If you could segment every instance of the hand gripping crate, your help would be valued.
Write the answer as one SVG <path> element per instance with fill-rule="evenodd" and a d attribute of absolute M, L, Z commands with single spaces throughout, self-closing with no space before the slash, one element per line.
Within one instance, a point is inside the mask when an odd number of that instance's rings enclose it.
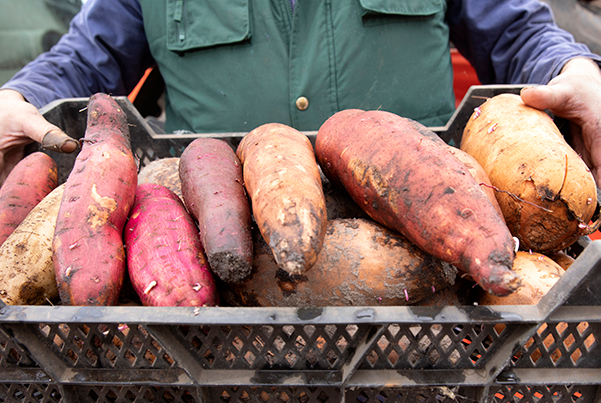
<path fill-rule="evenodd" d="M 282 308 L 185 307 L 157 308 L 133 306 L 97 307 L 45 306 L 4 306 L 0 308 L 0 402 L 9 402 L 345 402 L 600 402 L 601 394 L 601 242 L 583 238 L 572 248 L 578 259 L 539 304 L 532 306 L 445 306 Z M 187 144 L 199 135 L 156 135 L 125 98 L 118 99 L 130 116 L 133 147 L 142 164 L 161 157 L 179 156 Z M 474 107 L 493 94 L 520 90 L 514 87 L 472 87 L 448 126 L 433 129 L 449 142 L 458 144 L 462 128 Z M 85 123 L 85 99 L 72 99 L 49 105 L 42 113 L 75 137 L 81 137 Z M 243 134 L 210 135 L 225 138 L 235 146 Z M 73 165 L 66 156 L 55 156 L 67 168 Z"/>

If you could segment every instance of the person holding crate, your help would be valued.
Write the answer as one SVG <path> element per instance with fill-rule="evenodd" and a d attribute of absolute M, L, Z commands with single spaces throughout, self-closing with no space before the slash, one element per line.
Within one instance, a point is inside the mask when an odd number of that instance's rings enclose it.
<path fill-rule="evenodd" d="M 455 110 L 450 49 L 451 43 L 472 63 L 482 84 L 526 84 L 521 98 L 530 105 L 573 121 L 573 144 L 591 168 L 597 181 L 601 180 L 601 59 L 555 24 L 550 7 L 537 0 L 486 1 L 480 0 L 338 0 L 222 1 L 211 0 L 87 0 L 60 42 L 17 73 L 0 91 L 0 184 L 23 154 L 25 145 L 34 141 L 58 151 L 73 152 L 78 143 L 43 119 L 37 109 L 56 99 L 89 96 L 95 92 L 128 95 L 149 67 L 157 67 L 166 83 L 166 132 L 247 132 L 266 122 L 284 123 L 301 130 L 315 130 L 336 111 L 351 108 L 387 110 L 431 126 L 444 125 Z"/>

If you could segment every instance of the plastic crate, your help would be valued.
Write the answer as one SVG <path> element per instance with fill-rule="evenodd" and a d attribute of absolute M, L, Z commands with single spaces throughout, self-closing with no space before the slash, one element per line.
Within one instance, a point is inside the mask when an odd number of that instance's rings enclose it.
<path fill-rule="evenodd" d="M 443 306 L 284 308 L 181 307 L 159 308 L 132 306 L 97 307 L 45 306 L 3 306 L 0 310 L 0 402 L 14 402 L 420 402 L 601 402 L 601 242 L 583 238 L 573 247 L 578 259 L 539 304 L 532 306 Z M 155 135 L 126 99 L 119 99 L 130 116 L 132 145 L 142 164 L 160 157 L 178 156 L 197 135 Z M 472 87 L 448 125 L 434 130 L 449 142 L 457 144 L 464 124 L 474 107 L 495 93 L 520 90 L 515 87 Z M 76 138 L 84 134 L 86 99 L 62 100 L 43 109 L 44 115 Z M 244 134 L 208 134 L 227 139 L 234 147 Z M 59 163 L 69 167 L 68 156 L 59 156 Z"/>

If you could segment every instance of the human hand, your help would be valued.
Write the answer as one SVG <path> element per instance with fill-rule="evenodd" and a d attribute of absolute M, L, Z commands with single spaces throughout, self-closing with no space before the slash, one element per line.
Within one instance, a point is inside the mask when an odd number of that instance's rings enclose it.
<path fill-rule="evenodd" d="M 78 142 L 65 134 L 62 130 L 48 122 L 33 105 L 25 101 L 23 97 L 18 92 L 6 89 L 0 91 L 0 187 L 14 166 L 23 158 L 25 146 L 35 141 L 41 144 L 44 149 L 67 153 L 75 151 L 78 147 Z"/>
<path fill-rule="evenodd" d="M 566 63 L 561 73 L 553 79 L 546 85 L 535 87 L 526 87 L 521 92 L 521 96 L 524 103 L 538 109 L 547 109 L 555 115 L 570 120 L 571 145 L 582 157 L 591 170 L 598 187 L 601 187 L 601 70 L 597 64 L 590 59 L 580 58 L 575 58 Z"/>

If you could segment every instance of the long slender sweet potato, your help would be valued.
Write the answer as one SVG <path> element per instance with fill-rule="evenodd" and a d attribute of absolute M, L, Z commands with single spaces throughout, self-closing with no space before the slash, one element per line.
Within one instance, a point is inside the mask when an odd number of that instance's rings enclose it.
<path fill-rule="evenodd" d="M 509 294 L 519 286 L 519 276 L 511 270 L 514 253 L 514 241 L 507 227 L 477 182 L 471 175 L 464 164 L 439 141 L 421 133 L 428 129 L 409 119 L 384 111 L 367 111 L 350 110 L 335 114 L 322 125 L 316 137 L 316 156 L 325 174 L 330 178 L 343 184 L 353 199 L 376 221 L 403 234 L 414 244 L 434 256 L 450 263 L 468 274 L 488 292 L 501 295 Z"/>
<path fill-rule="evenodd" d="M 514 94 L 501 94 L 489 99 L 475 110 L 465 127 L 460 148 L 474 157 L 485 170 L 497 191 L 496 195 L 508 226 L 514 236 L 518 237 L 521 249 L 547 253 L 551 253 L 567 248 L 581 236 L 590 234 L 598 229 L 601 224 L 601 218 L 589 226 L 597 205 L 597 194 L 594 178 L 584 162 L 568 144 L 551 118 L 544 112 L 525 105 L 519 96 Z"/>
<path fill-rule="evenodd" d="M 453 266 L 427 254 L 412 244 L 403 236 L 380 225 L 369 219 L 337 219 L 328 221 L 327 232 L 316 262 L 310 270 L 300 275 L 291 275 L 277 266 L 270 249 L 259 235 L 255 236 L 255 255 L 252 275 L 247 281 L 222 289 L 222 297 L 225 303 L 237 306 L 357 306 L 380 305 L 411 305 L 440 291 L 454 283 L 457 271 Z"/>
<path fill-rule="evenodd" d="M 133 287 L 145 306 L 215 306 L 218 302 L 218 295 L 212 273 L 207 263 L 194 221 L 177 195 L 166 187 L 156 184 L 147 183 L 138 185 L 134 204 L 124 231 L 124 237 L 127 253 L 128 273 Z"/>
<path fill-rule="evenodd" d="M 42 152 L 35 152 L 20 160 L 11 171 L 0 189 L 0 246 L 23 220 L 32 209 L 58 185 L 58 176 L 56 163 L 51 157 Z"/>
<path fill-rule="evenodd" d="M 0 298 L 5 303 L 11 305 L 31 305 L 44 304 L 58 298 L 58 292 L 52 256 L 52 245 L 58 213 L 60 206 L 65 185 L 63 184 L 54 189 L 35 206 L 0 247 Z"/>
<path fill-rule="evenodd" d="M 180 157 L 179 171 L 184 201 L 189 212 L 198 223 L 200 238 L 212 270 L 221 280 L 231 283 L 240 281 L 249 275 L 252 267 L 253 246 L 251 232 L 251 207 L 244 188 L 242 166 L 234 151 L 228 143 L 222 140 L 201 137 L 189 144 Z"/>
<path fill-rule="evenodd" d="M 82 149 L 67 180 L 56 225 L 56 230 L 53 245 L 53 258 L 61 301 L 66 305 L 114 305 L 118 299 L 126 269 L 122 232 L 133 201 L 137 184 L 137 165 L 130 146 L 129 131 L 126 115 L 117 102 L 108 95 L 99 93 L 92 96 L 88 104 L 88 119 Z"/>
<path fill-rule="evenodd" d="M 314 264 L 324 239 L 327 220 L 325 201 L 320 175 L 313 148 L 307 136 L 289 126 L 275 123 L 258 126 L 244 137 L 237 148 L 237 154 L 243 165 L 244 182 L 251 200 L 252 210 L 256 222 L 263 236 L 273 251 L 276 260 L 281 268 L 291 274 L 302 274 Z"/>

